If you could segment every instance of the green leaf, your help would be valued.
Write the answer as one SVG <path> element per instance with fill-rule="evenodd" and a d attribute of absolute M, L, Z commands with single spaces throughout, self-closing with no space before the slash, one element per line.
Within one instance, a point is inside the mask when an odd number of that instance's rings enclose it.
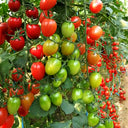
<path fill-rule="evenodd" d="M 15 121 L 15 122 L 12 128 L 17 128 L 19 125 L 19 121 L 17 117 L 14 117 Z"/>
<path fill-rule="evenodd" d="M 84 125 L 87 125 L 87 117 L 84 113 L 84 115 L 77 116 L 72 118 L 72 124 L 73 128 L 83 128 Z"/>
<path fill-rule="evenodd" d="M 50 125 L 50 128 L 71 128 L 71 120 L 70 120 L 66 122 L 61 123 L 63 122 L 56 122 Z"/>
<path fill-rule="evenodd" d="M 61 105 L 62 110 L 66 113 L 64 114 L 70 114 L 74 111 L 74 107 L 73 104 L 72 104 L 67 101 L 63 99 L 63 101 Z"/>
<path fill-rule="evenodd" d="M 67 89 L 69 89 L 73 87 L 73 85 L 70 79 L 68 77 L 62 86 L 62 88 Z"/>

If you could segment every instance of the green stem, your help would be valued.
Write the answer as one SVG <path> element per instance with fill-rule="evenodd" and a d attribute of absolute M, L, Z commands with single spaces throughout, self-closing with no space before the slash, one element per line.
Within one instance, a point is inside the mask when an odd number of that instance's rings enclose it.
<path fill-rule="evenodd" d="M 67 1 L 65 0 L 65 9 L 66 21 L 68 16 L 67 11 Z"/>

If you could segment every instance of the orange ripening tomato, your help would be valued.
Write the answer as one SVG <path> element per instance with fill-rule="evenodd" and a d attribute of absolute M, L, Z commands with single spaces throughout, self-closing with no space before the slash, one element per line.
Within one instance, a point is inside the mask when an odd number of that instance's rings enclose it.
<path fill-rule="evenodd" d="M 77 39 L 77 33 L 75 32 L 73 32 L 71 36 L 72 37 L 70 37 L 66 39 L 73 41 L 71 42 L 75 42 Z"/>
<path fill-rule="evenodd" d="M 78 43 L 77 46 L 79 48 L 81 56 L 82 55 L 85 53 L 86 49 L 85 50 L 86 47 L 84 43 Z"/>
<path fill-rule="evenodd" d="M 28 90 L 35 95 L 36 93 L 37 95 L 40 91 L 39 86 L 40 88 L 40 84 L 38 83 L 32 84 L 32 86 L 29 82 L 28 86 Z"/>

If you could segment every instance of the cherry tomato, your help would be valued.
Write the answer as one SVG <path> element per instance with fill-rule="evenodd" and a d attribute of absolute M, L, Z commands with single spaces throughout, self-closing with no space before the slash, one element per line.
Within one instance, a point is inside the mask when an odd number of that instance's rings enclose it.
<path fill-rule="evenodd" d="M 40 3 L 40 9 L 43 10 L 48 10 L 52 8 L 56 5 L 57 1 L 58 0 L 41 0 Z"/>
<path fill-rule="evenodd" d="M 74 50 L 75 46 L 73 43 L 66 41 L 64 41 L 61 46 L 61 51 L 63 55 L 67 56 L 72 54 Z"/>
<path fill-rule="evenodd" d="M 28 113 L 29 111 L 28 110 L 24 110 L 24 109 L 21 105 L 18 110 L 18 115 L 22 117 L 25 117 Z"/>
<path fill-rule="evenodd" d="M 111 120 L 105 120 L 105 127 L 108 128 L 114 128 L 113 121 Z"/>
<path fill-rule="evenodd" d="M 84 90 L 83 95 L 82 101 L 83 100 L 85 104 L 89 104 L 90 103 L 94 100 L 94 96 L 92 92 L 89 90 Z"/>
<path fill-rule="evenodd" d="M 41 59 L 42 58 L 44 54 L 43 50 L 43 46 L 39 44 L 39 46 L 38 44 L 35 48 L 34 46 L 29 50 L 32 55 L 33 57 L 34 55 L 37 59 Z"/>
<path fill-rule="evenodd" d="M 73 42 L 75 42 L 77 40 L 77 36 L 76 32 L 73 32 L 71 36 L 72 37 L 66 38 L 69 40 Z"/>
<path fill-rule="evenodd" d="M 86 105 L 86 110 L 89 112 L 87 113 L 92 113 L 98 111 L 98 103 L 93 102 L 91 103 Z"/>
<path fill-rule="evenodd" d="M 56 93 L 51 94 L 50 98 L 51 98 L 52 103 L 57 106 L 60 106 L 62 103 L 62 94 L 60 92 L 56 92 Z"/>
<path fill-rule="evenodd" d="M 18 11 L 20 8 L 20 1 L 18 0 L 13 1 L 15 0 L 9 0 L 8 5 L 10 10 L 14 12 Z"/>
<path fill-rule="evenodd" d="M 87 26 L 90 26 L 91 25 L 91 21 L 90 18 L 85 19 L 87 20 Z M 85 21 L 84 19 L 83 24 L 85 27 Z"/>
<path fill-rule="evenodd" d="M 27 36 L 31 39 L 35 39 L 39 37 L 40 35 L 40 26 L 37 24 L 31 24 L 33 25 L 27 24 L 26 28 Z"/>
<path fill-rule="evenodd" d="M 49 58 L 47 62 L 46 61 L 45 70 L 48 75 L 54 75 L 60 70 L 61 66 L 61 61 L 59 59 L 53 58 Z"/>
<path fill-rule="evenodd" d="M 46 40 L 43 45 L 43 49 L 44 55 L 49 56 L 50 56 L 56 53 L 58 49 L 58 44 L 50 40 Z"/>
<path fill-rule="evenodd" d="M 90 51 L 87 56 L 87 58 L 88 64 L 93 65 L 94 65 L 98 63 L 100 59 L 100 55 L 91 51 Z"/>
<path fill-rule="evenodd" d="M 61 42 L 60 41 L 60 36 L 57 34 L 52 34 L 54 35 L 50 36 L 51 37 L 49 38 L 57 43 Z"/>
<path fill-rule="evenodd" d="M 92 88 L 96 88 L 99 87 L 102 81 L 102 77 L 100 73 L 95 72 L 91 73 L 91 75 L 89 77 L 89 81 Z"/>
<path fill-rule="evenodd" d="M 49 37 L 53 35 L 56 31 L 57 28 L 57 24 L 55 20 L 51 19 L 46 19 L 46 18 L 42 21 L 41 26 L 42 34 L 47 37 Z"/>
<path fill-rule="evenodd" d="M 81 56 L 82 55 L 85 53 L 86 49 L 86 47 L 84 43 L 78 43 L 77 46 L 79 48 Z"/>
<path fill-rule="evenodd" d="M 10 42 L 10 44 L 13 50 L 18 51 L 19 51 L 23 49 L 25 44 L 25 40 L 24 37 L 20 36 L 19 39 L 15 39 L 14 41 L 14 37 L 11 37 Z"/>
<path fill-rule="evenodd" d="M 9 114 L 13 114 L 12 115 L 16 114 L 20 106 L 21 102 L 20 103 L 20 98 L 16 97 L 10 97 L 7 102 L 7 107 Z"/>
<path fill-rule="evenodd" d="M 8 19 L 8 25 L 11 29 L 15 31 L 15 30 L 20 28 L 22 24 L 22 19 L 21 18 L 11 17 Z"/>
<path fill-rule="evenodd" d="M 26 10 L 26 15 L 30 18 L 38 18 L 38 10 L 35 6 L 33 9 L 30 9 Z"/>
<path fill-rule="evenodd" d="M 25 95 L 21 96 L 21 105 L 25 111 L 28 111 L 34 100 L 34 96 L 33 93 L 29 92 L 31 93 L 29 93 Z"/>
<path fill-rule="evenodd" d="M 76 88 L 74 88 L 72 92 L 72 100 L 74 101 L 78 101 L 76 100 L 82 99 L 83 95 L 83 93 L 82 89 Z"/>
<path fill-rule="evenodd" d="M 103 4 L 101 0 L 92 0 L 92 1 L 89 7 L 91 12 L 94 13 L 98 13 L 102 10 L 103 6 Z"/>
<path fill-rule="evenodd" d="M 29 82 L 28 87 L 28 91 L 29 91 L 34 94 L 34 95 L 39 93 L 40 92 L 40 88 L 39 90 L 40 85 L 41 84 L 37 83 L 31 85 Z"/>
<path fill-rule="evenodd" d="M 1 33 L 3 32 L 0 30 L 0 45 L 4 44 L 5 40 L 5 35 Z"/>
<path fill-rule="evenodd" d="M 96 128 L 106 128 L 105 125 L 100 123 Z"/>
<path fill-rule="evenodd" d="M 71 22 L 64 22 L 61 27 L 61 31 L 63 36 L 69 38 L 67 37 L 71 37 L 73 33 L 75 28 L 73 23 Z"/>
<path fill-rule="evenodd" d="M 80 70 L 80 62 L 77 60 L 69 60 L 67 66 L 68 64 L 68 66 L 70 70 L 70 74 L 72 75 L 76 75 Z"/>
<path fill-rule="evenodd" d="M 0 126 L 4 124 L 8 116 L 8 112 L 6 108 L 0 108 Z"/>
<path fill-rule="evenodd" d="M 40 106 L 44 111 L 48 111 L 50 109 L 51 105 L 51 101 L 48 95 L 42 95 L 39 99 Z"/>
<path fill-rule="evenodd" d="M 8 31 L 8 24 L 5 22 L 1 23 L 0 24 L 0 31 L 3 33 L 1 34 L 6 34 Z"/>
<path fill-rule="evenodd" d="M 71 21 L 72 21 L 75 27 L 76 28 L 77 28 L 81 25 L 81 21 L 80 17 L 76 16 L 72 16 L 74 17 L 71 17 Z"/>
<path fill-rule="evenodd" d="M 97 40 L 102 36 L 103 32 L 103 31 L 100 26 L 95 26 L 91 27 L 91 28 L 89 32 L 89 35 L 92 40 Z"/>
<path fill-rule="evenodd" d="M 75 49 L 73 53 L 71 54 L 71 58 L 74 59 L 78 59 L 80 55 L 80 53 L 79 49 Z"/>
<path fill-rule="evenodd" d="M 31 67 L 31 72 L 33 77 L 37 80 L 42 80 L 45 75 L 45 68 L 43 63 L 39 62 L 34 62 Z"/>

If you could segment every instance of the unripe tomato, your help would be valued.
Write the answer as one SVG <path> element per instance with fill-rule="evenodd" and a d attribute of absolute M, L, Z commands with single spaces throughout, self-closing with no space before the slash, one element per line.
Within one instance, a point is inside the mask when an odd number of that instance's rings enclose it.
<path fill-rule="evenodd" d="M 78 101 L 76 100 L 82 99 L 83 95 L 83 93 L 82 89 L 76 88 L 74 88 L 72 92 L 72 97 L 73 101 Z"/>
<path fill-rule="evenodd" d="M 42 95 L 39 99 L 40 106 L 44 111 L 48 111 L 50 109 L 51 105 L 51 101 L 48 95 Z"/>

